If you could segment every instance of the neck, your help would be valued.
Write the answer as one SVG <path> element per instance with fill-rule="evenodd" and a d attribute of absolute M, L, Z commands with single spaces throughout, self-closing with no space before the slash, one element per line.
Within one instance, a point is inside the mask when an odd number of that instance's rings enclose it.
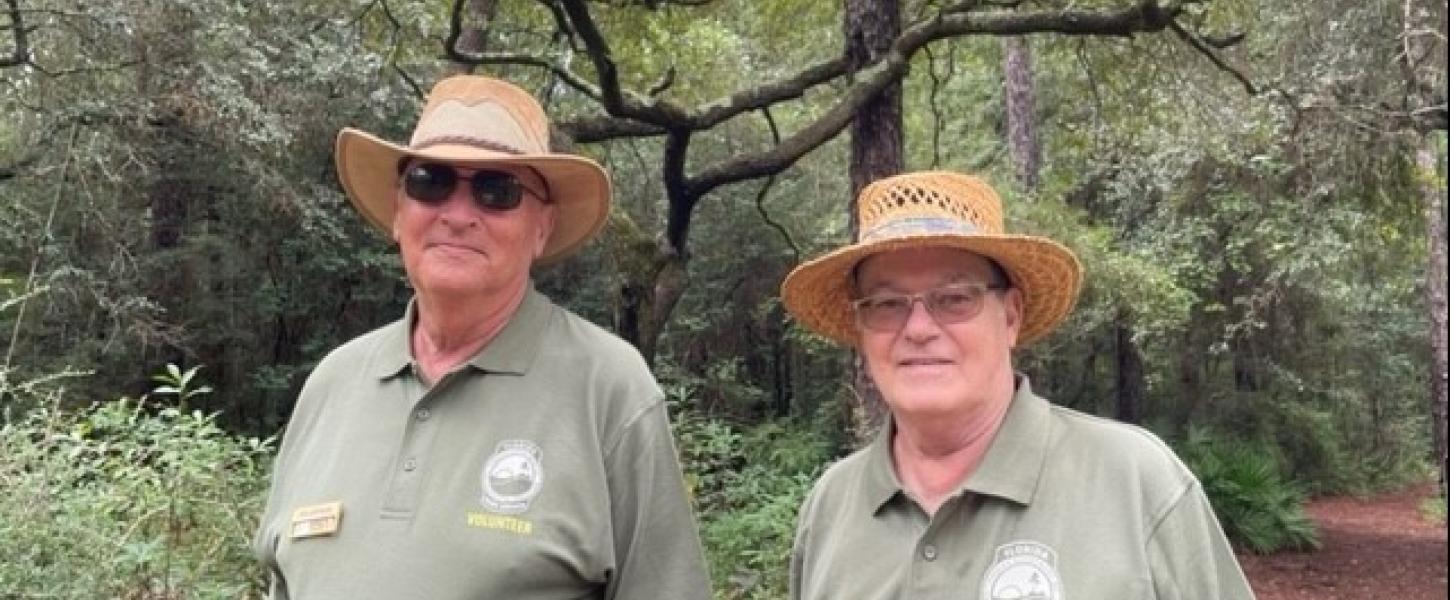
<path fill-rule="evenodd" d="M 980 465 L 1004 419 L 1012 398 L 1010 390 L 968 414 L 954 417 L 901 415 L 893 414 L 895 430 L 892 442 L 893 465 L 903 485 L 929 515 L 933 515 L 945 501 Z"/>
<path fill-rule="evenodd" d="M 508 293 L 484 298 L 441 296 L 419 292 L 416 300 L 417 318 L 411 333 L 412 352 L 426 382 L 433 383 L 476 354 L 495 338 L 517 311 L 528 291 L 528 285 L 523 285 Z"/>

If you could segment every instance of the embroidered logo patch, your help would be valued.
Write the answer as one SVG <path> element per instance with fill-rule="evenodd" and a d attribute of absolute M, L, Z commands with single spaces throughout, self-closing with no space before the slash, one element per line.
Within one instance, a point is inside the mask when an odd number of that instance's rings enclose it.
<path fill-rule="evenodd" d="M 1056 567 L 1057 559 L 1055 551 L 1047 545 L 1033 541 L 1016 541 L 997 547 L 993 564 L 982 579 L 980 598 L 994 600 L 1064 600 L 1065 596 Z"/>
<path fill-rule="evenodd" d="M 499 444 L 482 468 L 482 504 L 492 511 L 505 514 L 518 514 L 527 510 L 530 503 L 540 491 L 544 478 L 539 447 L 529 440 L 505 440 Z"/>

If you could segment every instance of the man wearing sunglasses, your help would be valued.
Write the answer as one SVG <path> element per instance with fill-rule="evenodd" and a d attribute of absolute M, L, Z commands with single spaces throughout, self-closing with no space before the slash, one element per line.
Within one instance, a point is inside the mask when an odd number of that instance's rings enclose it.
<path fill-rule="evenodd" d="M 415 296 L 402 319 L 356 339 L 329 353 L 311 374 L 298 400 L 275 465 L 273 487 L 253 545 L 271 577 L 271 599 L 602 599 L 709 598 L 708 578 L 659 388 L 638 353 L 625 342 L 555 305 L 531 287 L 530 269 L 573 253 L 600 229 L 609 210 L 609 180 L 600 166 L 587 158 L 550 152 L 547 119 L 535 99 L 515 86 L 482 76 L 447 78 L 432 89 L 409 144 L 403 147 L 354 129 L 343 129 L 335 147 L 339 177 L 353 206 L 396 242 Z"/>
<path fill-rule="evenodd" d="M 1070 250 L 1046 238 L 1005 233 L 998 195 L 980 179 L 949 172 L 927 172 L 882 179 L 861 190 L 859 241 L 798 266 L 781 288 L 784 304 L 802 325 L 859 352 L 891 415 L 877 440 L 826 470 L 802 506 L 790 568 L 792 600 L 959 598 L 986 600 L 1252 599 L 1252 594 L 1198 482 L 1165 445 L 1146 430 L 1056 407 L 1032 393 L 1027 377 L 1013 372 L 1012 351 L 1047 334 L 1071 312 L 1081 284 L 1081 266 Z"/>

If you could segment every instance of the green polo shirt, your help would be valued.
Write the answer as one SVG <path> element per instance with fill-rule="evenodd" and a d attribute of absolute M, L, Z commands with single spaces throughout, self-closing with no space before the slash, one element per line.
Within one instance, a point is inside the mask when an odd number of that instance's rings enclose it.
<path fill-rule="evenodd" d="M 709 598 L 708 576 L 670 432 L 662 393 L 638 353 L 624 341 L 560 308 L 531 288 L 514 317 L 481 352 L 430 387 L 421 382 L 410 351 L 411 305 L 405 318 L 356 339 L 331 352 L 311 374 L 301 394 L 275 464 L 273 488 L 253 546 L 272 574 L 272 599 L 500 600 Z"/>
<path fill-rule="evenodd" d="M 871 445 L 828 468 L 802 506 L 791 566 L 791 598 L 814 600 L 1025 600 L 1252 599 L 1252 594 L 1204 494 L 1193 475 L 1159 439 L 1143 429 L 1054 406 L 1032 394 L 1026 378 L 1021 378 L 1010 408 L 981 465 L 930 519 L 904 490 L 892 467 L 890 425 Z"/>

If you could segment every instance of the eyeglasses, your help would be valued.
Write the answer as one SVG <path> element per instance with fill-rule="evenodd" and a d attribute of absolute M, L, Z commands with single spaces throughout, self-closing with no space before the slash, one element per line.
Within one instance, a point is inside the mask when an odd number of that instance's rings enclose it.
<path fill-rule="evenodd" d="M 449 165 L 437 163 L 417 163 L 406 168 L 402 175 L 403 189 L 408 196 L 424 204 L 435 206 L 442 204 L 453 192 L 461 177 L 458 170 Z M 511 173 L 491 170 L 477 170 L 468 177 L 474 202 L 480 208 L 487 210 L 510 210 L 519 206 L 522 200 L 522 191 L 527 189 L 541 199 L 545 198 L 544 194 L 527 187 Z"/>
<path fill-rule="evenodd" d="M 916 302 L 921 301 L 931 316 L 942 324 L 966 322 L 980 313 L 984 305 L 984 298 L 989 290 L 1006 290 L 1009 286 L 1000 284 L 990 285 L 976 283 L 946 285 L 918 294 L 879 293 L 852 301 L 858 324 L 862 327 L 878 331 L 896 331 L 903 327 L 909 318 Z"/>

